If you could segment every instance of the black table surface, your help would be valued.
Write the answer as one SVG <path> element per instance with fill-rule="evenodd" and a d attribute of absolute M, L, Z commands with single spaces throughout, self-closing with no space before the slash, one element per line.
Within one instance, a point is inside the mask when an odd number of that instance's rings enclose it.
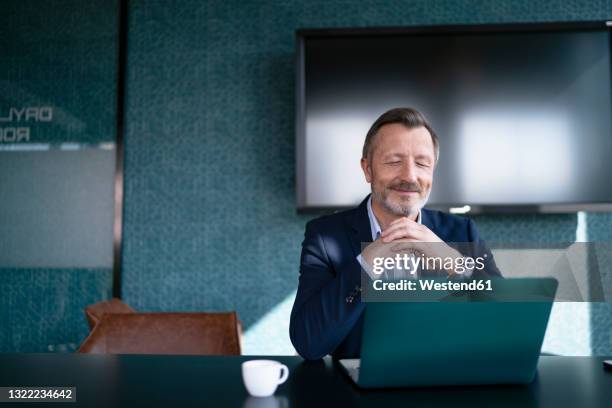
<path fill-rule="evenodd" d="M 605 357 L 571 357 L 541 356 L 537 376 L 532 384 L 525 386 L 482 386 L 413 388 L 378 390 L 362 390 L 354 386 L 336 363 L 327 358 L 316 362 L 306 362 L 299 357 L 285 356 L 178 356 L 50 354 L 0 354 L 0 386 L 76 386 L 77 403 L 51 403 L 53 407 L 61 406 L 106 407 L 133 406 L 170 407 L 175 406 L 268 408 L 346 406 L 371 407 L 440 407 L 444 406 L 461 407 L 612 407 L 612 373 L 603 369 L 602 362 Z M 274 359 L 287 365 L 291 372 L 286 384 L 281 385 L 273 398 L 250 398 L 243 385 L 241 377 L 241 362 L 257 358 Z M 0 403 L 0 408 L 10 405 L 24 407 L 25 403 Z M 33 403 L 28 405 L 40 407 L 47 403 Z"/>

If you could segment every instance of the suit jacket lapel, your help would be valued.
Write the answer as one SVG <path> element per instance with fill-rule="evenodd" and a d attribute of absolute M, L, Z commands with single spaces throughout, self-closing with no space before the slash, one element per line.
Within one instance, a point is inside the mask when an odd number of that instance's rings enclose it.
<path fill-rule="evenodd" d="M 349 218 L 348 221 L 352 229 L 350 240 L 356 257 L 358 255 L 362 252 L 361 243 L 364 242 L 372 242 L 372 234 L 367 209 L 367 202 L 370 196 L 369 194 L 356 209 Z"/>
<path fill-rule="evenodd" d="M 429 211 L 425 209 L 421 209 L 421 224 L 433 231 L 433 227 L 432 220 L 430 216 Z"/>

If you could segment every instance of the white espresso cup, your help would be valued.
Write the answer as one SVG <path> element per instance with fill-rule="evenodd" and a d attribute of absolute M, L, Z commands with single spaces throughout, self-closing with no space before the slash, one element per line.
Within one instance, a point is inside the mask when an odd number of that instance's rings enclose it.
<path fill-rule="evenodd" d="M 283 383 L 287 380 L 289 373 L 288 366 L 272 360 L 251 360 L 242 363 L 242 375 L 244 384 L 249 394 L 255 397 L 267 397 L 273 395 L 279 384 Z"/>

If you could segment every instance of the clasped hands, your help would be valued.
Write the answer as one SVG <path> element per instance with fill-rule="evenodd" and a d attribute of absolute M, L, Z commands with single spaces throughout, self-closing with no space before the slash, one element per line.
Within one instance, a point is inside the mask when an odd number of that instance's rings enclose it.
<path fill-rule="evenodd" d="M 452 248 L 442 240 L 432 231 L 424 225 L 420 224 L 405 217 L 402 217 L 392 222 L 382 233 L 380 237 L 366 247 L 361 254 L 362 258 L 368 265 L 372 266 L 375 258 L 393 258 L 397 255 L 410 254 L 417 256 L 423 255 L 428 258 L 439 257 L 443 259 L 448 257 L 455 258 L 461 258 L 463 255 L 456 250 Z M 458 275 L 453 269 L 446 269 L 448 276 Z"/>

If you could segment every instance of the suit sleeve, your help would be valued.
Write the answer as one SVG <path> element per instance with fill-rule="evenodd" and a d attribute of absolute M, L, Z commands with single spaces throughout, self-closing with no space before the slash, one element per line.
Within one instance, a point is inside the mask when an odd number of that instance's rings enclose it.
<path fill-rule="evenodd" d="M 359 294 L 355 294 L 355 288 L 360 286 L 360 272 L 356 263 L 356 268 L 348 267 L 342 270 L 335 270 L 325 246 L 324 239 L 312 222 L 307 224 L 302 248 L 298 289 L 290 320 L 290 338 L 295 348 L 302 357 L 309 360 L 315 360 L 333 352 L 340 343 L 345 339 L 359 318 L 365 306 L 360 300 Z M 346 299 L 351 295 L 353 299 Z"/>
<path fill-rule="evenodd" d="M 481 270 L 474 270 L 472 276 L 474 278 L 498 277 L 502 277 L 501 273 L 497 267 L 492 253 L 480 236 L 475 224 L 472 220 L 468 220 L 468 241 L 470 241 L 471 251 L 471 256 L 475 258 L 481 256 L 484 260 L 484 268 Z"/>

